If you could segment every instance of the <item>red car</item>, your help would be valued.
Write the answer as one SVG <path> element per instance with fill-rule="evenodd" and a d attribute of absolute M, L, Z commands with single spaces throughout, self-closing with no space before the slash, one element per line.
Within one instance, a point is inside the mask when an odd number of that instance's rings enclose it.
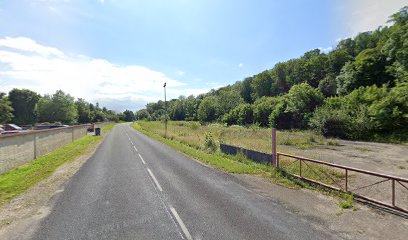
<path fill-rule="evenodd" d="M 5 124 L 4 126 L 4 130 L 7 131 L 21 131 L 24 130 L 20 127 L 14 124 Z"/>

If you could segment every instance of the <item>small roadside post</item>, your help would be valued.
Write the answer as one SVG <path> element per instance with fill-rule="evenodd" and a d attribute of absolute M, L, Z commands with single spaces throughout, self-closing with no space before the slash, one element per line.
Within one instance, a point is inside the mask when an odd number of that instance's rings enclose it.
<path fill-rule="evenodd" d="M 167 109 L 166 94 L 166 81 L 163 86 L 164 90 L 165 107 L 165 138 L 167 138 Z"/>
<path fill-rule="evenodd" d="M 276 146 L 277 142 L 276 133 L 276 128 L 272 128 L 272 158 L 271 162 L 272 166 L 277 167 L 277 153 Z"/>

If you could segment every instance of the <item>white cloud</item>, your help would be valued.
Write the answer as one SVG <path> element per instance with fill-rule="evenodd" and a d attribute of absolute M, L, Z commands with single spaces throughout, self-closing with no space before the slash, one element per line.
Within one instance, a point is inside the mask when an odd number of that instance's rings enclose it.
<path fill-rule="evenodd" d="M 243 63 L 239 63 L 238 67 L 242 68 L 243 67 Z"/>
<path fill-rule="evenodd" d="M 55 48 L 43 46 L 37 43 L 31 39 L 30 38 L 20 37 L 14 38 L 6 37 L 2 39 L 0 39 L 0 47 L 5 47 L 23 51 L 30 52 L 45 56 L 56 56 L 61 57 L 64 55 L 62 52 Z"/>
<path fill-rule="evenodd" d="M 347 0 L 346 3 L 346 8 L 344 8 L 344 15 L 343 13 L 340 20 L 344 22 L 346 29 L 346 31 L 353 36 L 354 36 L 360 32 L 370 31 L 374 30 L 381 25 L 384 26 L 388 20 L 388 17 L 399 10 L 407 4 L 407 0 Z"/>
<path fill-rule="evenodd" d="M 186 73 L 183 71 L 177 71 L 177 74 L 181 76 L 182 76 Z"/>
<path fill-rule="evenodd" d="M 188 89 L 185 83 L 170 78 L 163 73 L 143 66 L 135 65 L 120 66 L 103 59 L 97 59 L 81 55 L 67 54 L 56 48 L 45 46 L 37 43 L 31 39 L 23 37 L 12 38 L 7 37 L 0 40 L 0 84 L 3 91 L 8 91 L 14 88 L 27 88 L 43 94 L 49 94 L 61 89 L 76 97 L 84 98 L 90 101 L 100 101 L 102 106 L 104 101 L 109 102 L 115 101 L 125 103 L 133 102 L 140 108 L 144 103 L 160 99 L 163 91 L 162 87 L 163 83 L 167 82 L 169 97 L 175 97 L 180 94 L 186 95 L 205 92 L 205 89 Z M 115 110 L 124 110 L 125 104 L 121 106 L 115 106 Z"/>
<path fill-rule="evenodd" d="M 324 48 L 320 47 L 318 48 L 321 52 L 326 53 L 327 53 L 333 50 L 333 47 L 329 46 L 331 47 Z"/>

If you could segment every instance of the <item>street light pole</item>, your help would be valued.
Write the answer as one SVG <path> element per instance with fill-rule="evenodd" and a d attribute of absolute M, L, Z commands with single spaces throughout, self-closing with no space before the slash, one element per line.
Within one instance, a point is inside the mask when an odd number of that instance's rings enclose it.
<path fill-rule="evenodd" d="M 167 138 L 167 109 L 166 94 L 166 83 L 165 81 L 163 88 L 164 86 L 164 91 L 165 107 L 165 138 Z"/>

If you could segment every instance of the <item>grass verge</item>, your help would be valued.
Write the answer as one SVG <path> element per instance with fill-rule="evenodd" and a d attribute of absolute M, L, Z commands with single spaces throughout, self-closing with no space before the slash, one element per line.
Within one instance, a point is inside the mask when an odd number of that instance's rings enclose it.
<path fill-rule="evenodd" d="M 286 186 L 286 187 L 297 188 L 305 187 L 315 189 L 320 187 L 302 181 L 297 178 L 293 177 L 286 172 L 272 167 L 268 164 L 257 163 L 250 160 L 241 155 L 234 155 L 234 156 L 225 154 L 218 151 L 207 151 L 194 144 L 190 145 L 184 142 L 180 142 L 173 138 L 166 138 L 161 135 L 143 128 L 140 124 L 136 122 L 130 126 L 150 137 L 168 145 L 175 149 L 188 155 L 200 161 L 217 169 L 221 169 L 230 173 L 245 174 L 258 175 L 268 179 L 275 183 Z"/>
<path fill-rule="evenodd" d="M 73 160 L 81 155 L 91 148 L 98 144 L 102 140 L 102 136 L 92 136 L 88 135 L 53 151 L 36 159 L 0 175 L 0 205 L 2 205 L 24 192 L 32 186 L 45 179 L 51 175 L 59 166 L 66 162 Z M 102 132 L 108 132 L 115 124 L 110 124 L 102 128 Z"/>

